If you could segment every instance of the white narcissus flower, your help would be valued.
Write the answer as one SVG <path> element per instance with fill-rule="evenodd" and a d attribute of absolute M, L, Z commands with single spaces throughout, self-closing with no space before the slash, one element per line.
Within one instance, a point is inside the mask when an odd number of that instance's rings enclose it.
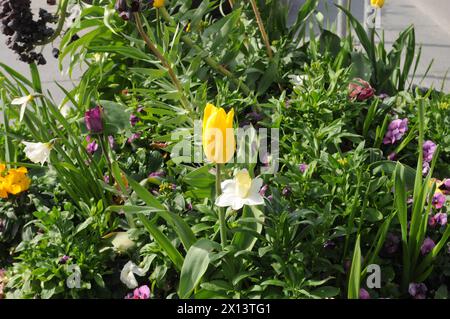
<path fill-rule="evenodd" d="M 309 77 L 305 74 L 301 75 L 289 75 L 288 78 L 290 79 L 292 84 L 296 86 L 302 86 L 308 78 Z"/>
<path fill-rule="evenodd" d="M 30 102 L 34 99 L 34 95 L 29 95 L 13 99 L 11 102 L 12 105 L 21 105 L 19 120 L 22 121 L 26 108 L 29 102 Z"/>
<path fill-rule="evenodd" d="M 221 183 L 222 194 L 217 198 L 215 204 L 220 207 L 232 207 L 233 210 L 239 210 L 245 205 L 252 206 L 264 204 L 264 199 L 259 193 L 263 183 L 262 178 L 256 178 L 252 180 L 247 170 L 243 169 L 236 173 L 234 179 L 226 180 Z"/>
<path fill-rule="evenodd" d="M 26 145 L 24 151 L 27 158 L 31 160 L 34 163 L 41 163 L 42 166 L 49 158 L 52 147 L 52 143 L 40 143 L 42 142 L 36 143 L 23 141 L 22 144 Z"/>
<path fill-rule="evenodd" d="M 128 261 L 124 266 L 122 270 L 120 275 L 120 279 L 129 289 L 133 289 L 137 287 L 138 283 L 134 275 L 135 274 L 139 276 L 144 276 L 146 271 L 140 268 L 135 264 L 131 261 Z"/>

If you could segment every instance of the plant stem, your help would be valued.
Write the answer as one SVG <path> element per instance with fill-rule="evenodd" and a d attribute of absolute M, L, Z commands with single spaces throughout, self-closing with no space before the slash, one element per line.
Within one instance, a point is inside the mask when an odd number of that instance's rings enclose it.
<path fill-rule="evenodd" d="M 106 135 L 102 134 L 99 135 L 99 140 L 102 151 L 106 159 L 108 168 L 109 182 L 110 185 L 114 185 L 113 184 L 112 163 L 109 154 L 109 148 L 106 147 L 107 143 L 106 139 L 107 139 Z"/>
<path fill-rule="evenodd" d="M 269 38 L 265 29 L 259 10 L 255 1 L 256 0 L 250 0 L 256 19 L 259 28 L 264 42 L 265 44 L 267 54 L 270 59 L 274 58 L 273 57 L 273 52 L 271 47 L 270 44 Z"/>
<path fill-rule="evenodd" d="M 218 208 L 219 212 L 219 219 L 220 235 L 222 248 L 223 250 L 226 246 L 227 240 L 226 229 L 226 225 L 225 212 L 224 208 L 220 207 Z M 216 199 L 221 193 L 221 166 L 222 164 L 217 163 L 216 166 Z"/>
<path fill-rule="evenodd" d="M 173 69 L 170 64 L 163 55 L 152 42 L 144 30 L 140 17 L 139 13 L 133 13 L 136 23 L 137 29 L 139 33 L 145 42 L 148 47 L 152 52 L 160 61 L 164 67 L 168 70 L 169 75 L 174 85 L 175 85 L 181 96 L 181 100 L 186 110 L 190 110 L 189 104 L 186 97 L 181 83 L 177 77 Z"/>
<path fill-rule="evenodd" d="M 191 48 L 195 50 L 199 55 L 203 57 L 205 62 L 213 69 L 219 73 L 229 78 L 236 86 L 242 90 L 244 94 L 248 95 L 252 94 L 250 88 L 237 78 L 228 70 L 219 63 L 209 56 L 209 54 L 199 46 L 187 35 L 183 35 L 181 38 L 182 41 Z M 172 26 L 176 26 L 176 22 L 172 18 L 164 7 L 159 9 L 162 16 L 167 23 Z"/>

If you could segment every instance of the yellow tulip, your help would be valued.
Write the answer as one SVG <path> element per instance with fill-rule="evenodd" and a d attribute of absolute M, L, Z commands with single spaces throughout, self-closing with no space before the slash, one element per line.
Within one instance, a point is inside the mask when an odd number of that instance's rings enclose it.
<path fill-rule="evenodd" d="M 208 160 L 214 163 L 227 163 L 233 157 L 236 145 L 233 129 L 234 111 L 232 108 L 227 114 L 223 108 L 218 108 L 213 105 L 208 103 L 204 109 L 203 124 L 202 143 L 205 154 Z"/>
<path fill-rule="evenodd" d="M 153 7 L 158 8 L 163 7 L 165 3 L 165 0 L 154 0 L 153 5 Z"/>
<path fill-rule="evenodd" d="M 371 5 L 374 7 L 379 9 L 383 7 L 384 6 L 384 2 L 386 1 L 383 0 L 371 0 Z"/>

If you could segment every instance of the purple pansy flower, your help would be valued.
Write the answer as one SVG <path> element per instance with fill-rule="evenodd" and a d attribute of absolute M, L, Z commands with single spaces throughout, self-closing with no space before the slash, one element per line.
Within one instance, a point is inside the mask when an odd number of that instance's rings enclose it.
<path fill-rule="evenodd" d="M 390 233 L 386 236 L 386 240 L 384 246 L 385 251 L 390 255 L 394 254 L 398 251 L 400 243 L 400 238 L 399 236 L 392 233 Z"/>
<path fill-rule="evenodd" d="M 157 171 L 150 173 L 148 177 L 150 178 L 154 178 L 158 177 L 161 178 L 165 176 L 165 173 L 162 171 Z"/>
<path fill-rule="evenodd" d="M 446 201 L 446 196 L 440 192 L 436 192 L 433 197 L 432 202 L 433 207 L 437 209 L 441 209 L 444 205 Z"/>
<path fill-rule="evenodd" d="M 370 295 L 366 289 L 362 288 L 360 288 L 359 295 L 359 299 L 370 299 Z"/>
<path fill-rule="evenodd" d="M 423 147 L 423 158 L 425 162 L 431 162 L 433 158 L 434 152 L 435 152 L 437 147 L 435 143 L 430 140 L 428 140 L 424 142 Z"/>
<path fill-rule="evenodd" d="M 69 256 L 65 255 L 61 257 L 59 261 L 59 264 L 66 264 L 67 262 L 70 258 Z"/>
<path fill-rule="evenodd" d="M 134 133 L 130 136 L 132 137 L 129 137 L 127 141 L 128 141 L 129 144 L 133 143 L 135 140 L 140 138 L 141 136 L 141 134 L 139 133 Z"/>
<path fill-rule="evenodd" d="M 393 161 L 396 159 L 397 155 L 395 152 L 391 152 L 393 153 L 390 153 L 387 157 L 388 160 Z"/>
<path fill-rule="evenodd" d="M 147 285 L 143 285 L 143 286 L 137 288 L 132 292 L 134 293 L 130 293 L 124 298 L 127 299 L 149 299 L 150 297 L 150 290 L 148 286 Z"/>
<path fill-rule="evenodd" d="M 441 213 L 437 213 L 434 217 L 435 221 L 442 226 L 445 226 L 447 223 L 447 213 L 439 212 Z"/>
<path fill-rule="evenodd" d="M 435 247 L 435 243 L 434 242 L 431 238 L 427 237 L 424 241 L 420 249 L 423 256 L 429 253 Z"/>
<path fill-rule="evenodd" d="M 427 288 L 425 284 L 423 283 L 410 283 L 408 290 L 409 294 L 415 299 L 424 299 L 426 298 Z"/>
<path fill-rule="evenodd" d="M 135 126 L 139 121 L 139 117 L 137 115 L 133 114 L 131 114 L 130 117 L 129 121 L 130 121 L 131 126 Z"/>
<path fill-rule="evenodd" d="M 394 120 L 389 124 L 388 129 L 385 136 L 383 140 L 383 144 L 393 144 L 398 141 L 401 140 L 405 133 L 407 132 L 408 128 L 408 119 L 406 118 L 404 119 L 398 119 Z"/>

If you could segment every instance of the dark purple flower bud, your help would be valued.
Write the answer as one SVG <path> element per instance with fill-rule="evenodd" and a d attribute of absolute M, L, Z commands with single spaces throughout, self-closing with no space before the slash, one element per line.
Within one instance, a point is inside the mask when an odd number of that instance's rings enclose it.
<path fill-rule="evenodd" d="M 366 289 L 362 288 L 360 288 L 359 295 L 359 299 L 370 299 L 370 295 Z"/>
<path fill-rule="evenodd" d="M 287 185 L 282 191 L 282 195 L 285 196 L 287 196 L 291 194 L 291 190 Z"/>
<path fill-rule="evenodd" d="M 103 127 L 102 110 L 100 106 L 97 106 L 85 112 L 85 123 L 88 130 L 92 133 L 100 133 L 103 131 Z"/>
<path fill-rule="evenodd" d="M 431 228 L 432 227 L 436 226 L 437 222 L 437 221 L 435 216 L 431 216 L 431 214 L 429 217 L 428 224 Z"/>
<path fill-rule="evenodd" d="M 59 264 L 66 264 L 67 262 L 70 258 L 69 256 L 65 255 L 61 257 L 59 261 Z"/>
<path fill-rule="evenodd" d="M 309 166 L 309 165 L 305 163 L 302 163 L 299 165 L 299 169 L 301 173 L 305 173 L 308 170 Z"/>
<path fill-rule="evenodd" d="M 98 145 L 96 141 L 95 140 L 93 141 L 87 145 L 86 149 L 89 154 L 94 154 L 98 149 Z"/>
<path fill-rule="evenodd" d="M 409 294 L 415 299 L 424 299 L 426 298 L 427 288 L 425 284 L 423 283 L 410 283 L 408 290 Z"/>
<path fill-rule="evenodd" d="M 391 152 L 393 153 L 390 153 L 387 157 L 388 160 L 393 161 L 396 159 L 397 155 L 395 152 Z"/>
<path fill-rule="evenodd" d="M 267 200 L 272 201 L 273 199 L 273 195 L 269 195 L 268 197 L 267 195 Z"/>
<path fill-rule="evenodd" d="M 110 183 L 110 179 L 109 175 L 104 175 L 103 179 L 105 183 L 109 184 Z"/>
<path fill-rule="evenodd" d="M 420 249 L 423 256 L 429 253 L 435 247 L 435 243 L 434 242 L 431 238 L 427 237 L 424 241 Z"/>
<path fill-rule="evenodd" d="M 394 120 L 389 124 L 388 129 L 385 136 L 383 140 L 383 144 L 393 144 L 398 141 L 400 141 L 408 129 L 408 120 L 407 118 L 405 119 L 398 119 Z"/>
<path fill-rule="evenodd" d="M 133 114 L 131 114 L 130 117 L 130 122 L 131 126 L 135 126 L 139 121 L 139 117 L 137 115 Z"/>
<path fill-rule="evenodd" d="M 389 98 L 389 95 L 385 93 L 381 93 L 379 96 L 380 99 L 383 100 Z"/>
<path fill-rule="evenodd" d="M 186 208 L 188 211 L 192 211 L 193 209 L 193 207 L 192 203 L 187 203 Z"/>
<path fill-rule="evenodd" d="M 431 162 L 433 158 L 434 152 L 435 152 L 437 147 L 435 143 L 429 140 L 428 140 L 424 142 L 423 147 L 423 158 L 425 162 Z"/>
<path fill-rule="evenodd" d="M 436 192 L 433 197 L 432 202 L 433 207 L 436 209 L 441 209 L 444 205 L 446 201 L 446 196 L 440 192 Z"/>
<path fill-rule="evenodd" d="M 350 270 L 352 264 L 351 260 L 347 259 L 346 261 L 345 259 L 343 266 L 345 273 L 348 273 Z"/>
<path fill-rule="evenodd" d="M 131 12 L 138 12 L 140 8 L 140 2 L 137 0 L 133 0 L 131 3 Z"/>

